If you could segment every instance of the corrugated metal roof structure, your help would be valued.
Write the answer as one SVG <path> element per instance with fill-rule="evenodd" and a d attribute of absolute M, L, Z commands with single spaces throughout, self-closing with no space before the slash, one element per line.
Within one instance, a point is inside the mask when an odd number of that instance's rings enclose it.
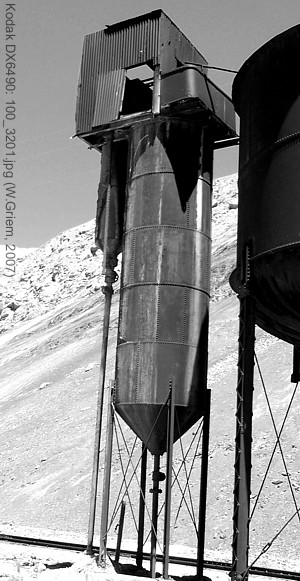
<path fill-rule="evenodd" d="M 127 70 L 131 68 L 146 64 L 153 70 L 158 69 L 161 75 L 172 72 L 187 62 L 191 62 L 200 65 L 207 64 L 206 60 L 162 10 L 156 10 L 147 14 L 112 25 L 101 31 L 86 36 L 84 40 L 82 60 L 78 88 L 76 115 L 76 135 L 85 134 L 104 124 L 117 119 L 121 111 L 125 88 Z"/>

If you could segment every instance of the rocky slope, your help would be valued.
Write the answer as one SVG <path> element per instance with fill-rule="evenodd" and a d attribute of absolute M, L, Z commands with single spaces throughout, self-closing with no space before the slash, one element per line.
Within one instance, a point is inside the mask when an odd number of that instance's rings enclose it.
<path fill-rule="evenodd" d="M 0 490 L 5 503 L 0 504 L 0 531 L 55 537 L 61 535 L 85 539 L 87 525 L 97 389 L 103 300 L 101 289 L 101 254 L 92 255 L 94 225 L 92 221 L 61 234 L 17 263 L 17 275 L 10 280 L 2 274 L 0 354 L 0 406 L 2 417 L 0 428 L 1 457 L 0 474 Z M 209 351 L 209 386 L 212 390 L 212 402 L 207 525 L 207 554 L 219 559 L 230 558 L 231 551 L 234 465 L 235 401 L 238 324 L 238 302 L 228 286 L 228 276 L 235 264 L 236 220 L 237 210 L 236 175 L 215 181 L 213 203 L 212 300 Z M 295 498 L 299 503 L 299 478 L 300 474 L 298 417 L 300 405 L 297 393 L 284 432 L 283 443 L 285 463 L 277 449 L 262 492 L 260 486 L 276 439 L 265 401 L 264 389 L 257 372 L 255 392 L 253 475 L 252 497 L 257 506 L 252 520 L 250 557 L 254 560 L 268 542 L 271 547 L 257 564 L 270 563 L 274 566 L 299 567 L 299 519 L 293 518 L 286 528 L 284 523 L 296 512 L 289 481 Z M 294 387 L 290 384 L 291 347 L 258 330 L 256 340 L 257 357 L 276 421 L 281 425 Z M 172 543 L 190 547 L 195 546 L 194 530 L 188 524 L 188 515 L 186 510 L 174 523 Z M 118 288 L 116 284 L 111 317 L 107 370 L 107 381 L 114 375 L 114 352 L 118 318 Z M 123 468 L 120 458 L 134 436 L 124 427 L 125 439 L 114 457 L 111 488 L 113 499 L 117 498 Z M 197 452 L 189 455 L 188 460 L 195 478 L 189 494 L 197 498 L 199 487 L 199 466 L 191 460 L 200 456 Z M 126 538 L 134 538 L 135 532 L 128 515 L 126 519 Z M 173 512 L 176 516 L 179 494 L 175 492 Z M 180 449 L 175 456 L 174 465 L 180 467 Z M 276 536 L 281 527 L 285 527 L 282 535 Z M 150 460 L 149 479 L 152 471 Z"/>

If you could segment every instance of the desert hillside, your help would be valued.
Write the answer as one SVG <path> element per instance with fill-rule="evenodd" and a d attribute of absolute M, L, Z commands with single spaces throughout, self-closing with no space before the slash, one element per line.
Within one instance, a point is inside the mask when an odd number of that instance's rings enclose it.
<path fill-rule="evenodd" d="M 23 249 L 17 254 L 18 258 L 15 276 L 5 276 L 4 264 L 0 270 L 2 292 L 0 289 L 0 316 L 2 332 L 53 310 L 70 299 L 76 301 L 101 295 L 101 268 L 102 264 L 101 251 L 94 256 L 90 251 L 94 244 L 94 220 L 61 233 L 37 249 Z M 235 261 L 237 192 L 237 176 L 233 175 L 215 181 L 213 200 L 213 223 L 212 227 L 213 249 L 212 284 L 212 300 L 217 301 L 231 292 L 228 283 L 228 272 L 233 268 Z"/>
<path fill-rule="evenodd" d="M 0 489 L 5 502 L 0 503 L 0 532 L 82 539 L 86 538 L 99 369 L 103 299 L 101 291 L 101 252 L 92 255 L 94 220 L 62 233 L 18 260 L 16 276 L 9 279 L 1 273 L 0 322 L 0 372 L 1 444 Z M 235 174 L 215 181 L 213 199 L 211 302 L 208 381 L 212 394 L 212 400 L 206 546 L 206 555 L 231 559 L 234 465 L 234 452 L 238 327 L 238 300 L 229 287 L 228 277 L 235 264 L 237 205 L 237 180 Z M 263 376 L 275 419 L 281 426 L 294 386 L 291 382 L 292 348 L 257 329 L 256 340 L 257 364 L 254 397 L 253 470 L 252 501 L 256 506 L 251 525 L 250 559 L 254 560 L 269 542 L 270 547 L 256 564 L 293 568 L 299 566 L 299 517 L 293 518 L 288 526 L 283 526 L 295 512 L 295 503 L 300 500 L 299 419 L 300 404 L 297 393 L 283 433 L 284 462 L 277 447 L 261 493 L 260 488 L 276 439 L 260 375 Z M 116 283 L 112 306 L 107 367 L 107 386 L 114 373 L 115 342 L 118 322 L 118 285 Z M 172 544 L 195 547 L 194 533 L 183 516 L 177 520 L 172 533 Z M 115 498 L 121 474 L 119 451 L 113 462 L 112 493 Z M 193 493 L 197 496 L 199 484 L 199 466 L 193 465 L 195 480 Z M 127 521 L 126 536 L 133 539 L 135 529 Z M 126 437 L 129 443 L 133 436 L 125 429 Z M 150 461 L 149 478 L 153 470 Z M 283 535 L 276 536 L 283 527 Z"/>

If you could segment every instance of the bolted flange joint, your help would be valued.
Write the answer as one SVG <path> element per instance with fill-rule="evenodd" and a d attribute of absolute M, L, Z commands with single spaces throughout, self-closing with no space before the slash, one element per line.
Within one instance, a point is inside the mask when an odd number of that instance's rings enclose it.
<path fill-rule="evenodd" d="M 103 260 L 103 272 L 105 284 L 101 288 L 103 294 L 113 293 L 112 285 L 119 279 L 118 275 L 114 269 L 117 265 L 118 261 L 115 255 L 108 255 L 106 257 L 105 264 Z"/>

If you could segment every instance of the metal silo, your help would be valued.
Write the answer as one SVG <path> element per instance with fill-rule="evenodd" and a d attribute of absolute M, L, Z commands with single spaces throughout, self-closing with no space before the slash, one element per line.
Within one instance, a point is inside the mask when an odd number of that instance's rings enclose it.
<path fill-rule="evenodd" d="M 203 393 L 206 383 L 208 308 L 209 303 L 211 203 L 213 148 L 226 146 L 236 136 L 234 111 L 230 99 L 207 77 L 206 60 L 169 18 L 159 9 L 148 14 L 119 23 L 85 37 L 76 106 L 76 134 L 102 154 L 96 223 L 96 244 L 106 253 L 106 270 L 110 285 L 113 281 L 117 255 L 123 250 L 120 316 L 117 355 L 115 396 L 116 409 L 152 453 L 160 455 L 166 451 L 166 401 L 170 380 L 176 385 L 175 405 L 178 419 L 175 429 L 175 440 L 204 414 Z M 130 74 L 142 65 L 148 67 L 150 78 L 131 78 Z"/>
<path fill-rule="evenodd" d="M 167 432 L 166 407 L 170 381 L 173 377 L 176 392 L 175 404 L 178 417 L 175 440 L 203 415 L 204 409 L 203 393 L 206 383 L 208 311 L 210 278 L 211 220 L 211 168 L 206 168 L 207 174 L 198 180 L 201 143 L 204 133 L 200 123 L 158 118 L 133 126 L 130 141 L 130 163 L 124 235 L 123 272 L 121 283 L 121 297 L 115 397 L 116 409 L 137 434 L 153 454 L 163 454 L 166 449 Z"/>
<path fill-rule="evenodd" d="M 88 552 L 92 551 L 95 519 L 103 398 L 110 307 L 118 253 L 122 252 L 119 319 L 113 404 L 110 409 L 116 410 L 142 442 L 141 492 L 139 510 L 137 566 L 142 567 L 147 460 L 147 448 L 153 455 L 151 537 L 151 576 L 155 577 L 158 516 L 159 483 L 165 478 L 164 555 L 164 577 L 168 578 L 169 544 L 173 442 L 182 435 L 203 415 L 203 422 L 197 541 L 197 574 L 202 578 L 203 566 L 210 405 L 210 392 L 207 388 L 207 347 L 210 274 L 210 249 L 212 168 L 214 148 L 236 144 L 235 115 L 231 101 L 207 76 L 207 61 L 163 11 L 157 10 L 108 27 L 85 37 L 78 88 L 76 111 L 76 135 L 101 153 L 101 169 L 96 218 L 96 245 L 103 250 L 105 305 L 102 332 L 102 341 L 88 540 Z M 99 561 L 105 564 L 108 514 L 112 436 L 108 438 L 102 502 Z M 160 456 L 167 450 L 166 476 L 160 472 Z"/>

